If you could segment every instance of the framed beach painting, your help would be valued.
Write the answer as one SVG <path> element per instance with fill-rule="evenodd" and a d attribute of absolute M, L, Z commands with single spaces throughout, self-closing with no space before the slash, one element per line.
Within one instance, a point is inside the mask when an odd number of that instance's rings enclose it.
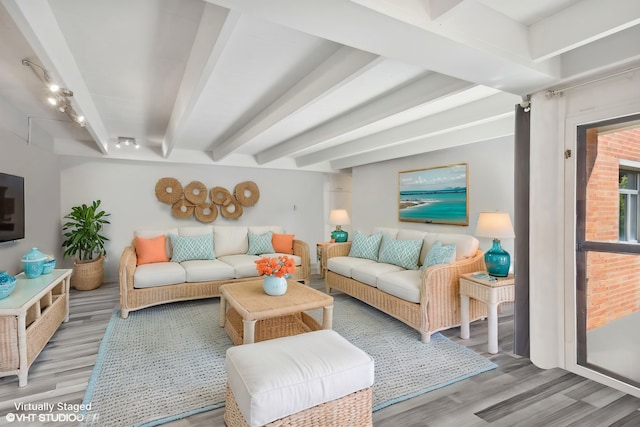
<path fill-rule="evenodd" d="M 417 170 L 403 171 L 399 172 L 399 220 L 413 222 L 450 224 L 455 225 L 468 225 L 468 164 L 455 164 L 451 165 Z"/>

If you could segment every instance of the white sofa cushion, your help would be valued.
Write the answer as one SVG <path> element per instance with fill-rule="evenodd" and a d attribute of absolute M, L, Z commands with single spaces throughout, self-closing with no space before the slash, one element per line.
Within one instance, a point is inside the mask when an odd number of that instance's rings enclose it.
<path fill-rule="evenodd" d="M 415 230 L 399 229 L 398 233 L 396 238 L 399 240 L 422 240 L 426 237 L 428 233 L 423 231 Z"/>
<path fill-rule="evenodd" d="M 425 238 L 425 243 L 422 245 L 424 250 L 426 246 L 426 251 L 430 249 L 434 242 L 439 240 L 443 245 L 452 244 L 456 244 L 456 260 L 462 260 L 474 256 L 478 250 L 479 244 L 478 239 L 471 235 L 446 233 L 429 233 Z M 424 264 L 424 257 L 421 258 Z M 426 256 L 426 252 L 423 254 Z"/>
<path fill-rule="evenodd" d="M 376 262 L 376 263 L 357 266 L 352 269 L 352 278 L 359 281 L 374 287 L 377 286 L 378 277 L 386 273 L 403 270 L 403 268 L 396 265 Z"/>
<path fill-rule="evenodd" d="M 234 347 L 227 349 L 225 362 L 228 374 L 228 382 L 240 410 L 249 426 L 261 426 L 276 420 L 326 402 L 334 400 L 371 386 L 374 381 L 374 361 L 369 355 L 349 342 L 333 330 L 322 330 Z"/>
<path fill-rule="evenodd" d="M 178 235 L 182 236 L 198 236 L 206 234 L 212 234 L 213 232 L 212 226 L 201 225 L 197 226 L 180 227 Z"/>
<path fill-rule="evenodd" d="M 375 227 L 372 233 L 373 234 L 378 233 L 380 232 L 393 238 L 397 238 L 399 230 L 395 228 L 383 227 Z"/>
<path fill-rule="evenodd" d="M 377 282 L 377 287 L 381 290 L 404 300 L 416 303 L 420 303 L 420 290 L 422 274 L 424 272 L 417 270 L 401 270 L 403 271 L 390 272 L 379 276 Z"/>
<path fill-rule="evenodd" d="M 202 282 L 218 280 L 233 279 L 235 276 L 234 268 L 224 262 L 217 260 L 191 260 L 180 263 L 186 273 L 186 282 Z"/>
<path fill-rule="evenodd" d="M 256 255 L 238 254 L 233 255 L 227 255 L 217 258 L 231 267 L 234 271 L 234 278 L 258 277 L 258 273 L 256 267 L 255 261 L 260 259 L 261 257 Z"/>
<path fill-rule="evenodd" d="M 248 231 L 255 234 L 263 234 L 269 231 L 273 233 L 282 234 L 284 233 L 284 228 L 281 226 L 248 226 Z"/>
<path fill-rule="evenodd" d="M 228 255 L 216 258 L 219 260 L 230 266 L 235 272 L 235 278 L 256 277 L 258 276 L 255 261 L 261 259 L 263 256 L 240 254 Z M 284 254 L 268 254 L 264 257 L 269 257 L 271 258 L 281 256 L 286 256 L 292 259 L 297 267 L 302 265 L 302 258 L 296 255 Z"/>
<path fill-rule="evenodd" d="M 214 235 L 214 250 L 217 257 L 236 254 L 246 254 L 248 250 L 248 226 L 217 226 L 213 225 Z"/>
<path fill-rule="evenodd" d="M 145 288 L 183 283 L 186 281 L 186 273 L 184 269 L 179 263 L 171 262 L 158 262 L 160 263 L 145 264 L 137 266 L 134 273 L 134 288 Z"/>
<path fill-rule="evenodd" d="M 372 260 L 368 259 L 351 257 L 345 256 L 340 256 L 338 257 L 332 257 L 327 260 L 327 269 L 343 276 L 351 278 L 352 276 L 352 269 L 355 267 L 365 265 L 372 265 L 377 263 Z"/>

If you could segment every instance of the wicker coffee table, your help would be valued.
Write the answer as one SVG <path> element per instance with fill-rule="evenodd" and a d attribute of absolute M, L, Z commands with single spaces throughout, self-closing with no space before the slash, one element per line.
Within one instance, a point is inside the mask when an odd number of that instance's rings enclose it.
<path fill-rule="evenodd" d="M 262 286 L 262 278 L 252 281 L 229 284 L 221 286 L 220 309 L 220 326 L 225 328 L 235 345 L 251 343 L 322 329 L 332 329 L 333 297 L 295 281 L 289 280 L 286 294 L 281 296 L 270 296 L 265 293 Z M 304 311 L 323 308 L 323 315 L 322 326 Z"/>

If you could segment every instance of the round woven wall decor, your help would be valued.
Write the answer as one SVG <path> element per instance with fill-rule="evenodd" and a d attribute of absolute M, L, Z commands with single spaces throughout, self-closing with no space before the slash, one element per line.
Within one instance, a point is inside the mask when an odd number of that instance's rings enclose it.
<path fill-rule="evenodd" d="M 234 192 L 235 197 L 239 203 L 243 206 L 247 207 L 254 206 L 257 202 L 259 200 L 260 194 L 258 187 L 256 183 L 251 181 L 248 181 L 237 184 L 235 187 Z M 247 192 L 249 194 L 247 197 Z"/>
<path fill-rule="evenodd" d="M 187 200 L 195 205 L 199 204 L 204 203 L 207 197 L 207 189 L 205 185 L 201 182 L 197 181 L 193 181 L 185 187 L 184 193 Z"/>
<path fill-rule="evenodd" d="M 167 178 L 161 178 L 156 184 L 155 189 L 155 193 L 158 200 L 163 203 L 172 205 L 183 197 L 183 188 L 181 184 L 177 179 L 173 178 L 165 177 Z"/>
<path fill-rule="evenodd" d="M 194 205 L 184 199 L 180 199 L 172 205 L 172 214 L 177 218 L 183 219 L 188 218 L 192 216 L 194 212 Z"/>
<path fill-rule="evenodd" d="M 214 222 L 218 215 L 217 205 L 210 203 L 203 203 L 195 206 L 195 216 L 198 221 L 205 223 L 209 223 Z"/>
<path fill-rule="evenodd" d="M 212 202 L 218 205 L 227 206 L 231 201 L 232 195 L 228 190 L 222 187 L 217 186 L 212 188 L 210 192 Z"/>
<path fill-rule="evenodd" d="M 230 202 L 226 205 L 221 206 L 220 209 L 222 216 L 228 219 L 238 219 L 243 213 L 243 209 L 241 204 L 233 197 L 231 197 Z"/>

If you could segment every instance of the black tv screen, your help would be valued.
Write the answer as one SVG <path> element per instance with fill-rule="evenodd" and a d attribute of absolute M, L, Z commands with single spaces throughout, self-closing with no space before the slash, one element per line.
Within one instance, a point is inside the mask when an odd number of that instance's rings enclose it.
<path fill-rule="evenodd" d="M 24 198 L 24 178 L 22 177 L 0 173 L 0 242 L 14 241 L 25 237 L 25 221 Z"/>

